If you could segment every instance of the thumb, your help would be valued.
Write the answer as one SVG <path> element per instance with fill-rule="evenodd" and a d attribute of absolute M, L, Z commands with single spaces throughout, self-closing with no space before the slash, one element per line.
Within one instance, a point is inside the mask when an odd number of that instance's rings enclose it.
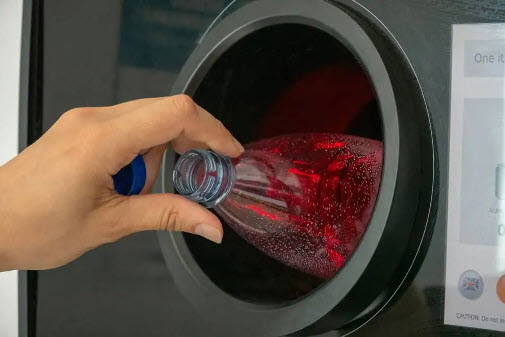
<path fill-rule="evenodd" d="M 159 194 L 137 195 L 126 197 L 108 210 L 116 214 L 113 218 L 120 219 L 121 224 L 125 229 L 121 235 L 124 236 L 137 232 L 149 230 L 156 230 L 179 231 L 196 234 L 217 243 L 221 243 L 223 235 L 223 231 L 222 226 L 218 218 L 208 210 L 198 204 L 178 195 L 165 193 Z"/>

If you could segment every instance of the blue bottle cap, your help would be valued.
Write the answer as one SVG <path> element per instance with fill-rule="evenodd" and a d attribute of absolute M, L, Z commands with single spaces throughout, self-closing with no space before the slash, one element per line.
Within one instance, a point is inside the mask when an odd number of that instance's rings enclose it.
<path fill-rule="evenodd" d="M 145 163 L 142 156 L 138 155 L 131 163 L 124 167 L 113 176 L 114 187 L 117 193 L 124 195 L 134 195 L 140 193 L 143 188 L 145 184 L 146 178 L 146 168 Z"/>

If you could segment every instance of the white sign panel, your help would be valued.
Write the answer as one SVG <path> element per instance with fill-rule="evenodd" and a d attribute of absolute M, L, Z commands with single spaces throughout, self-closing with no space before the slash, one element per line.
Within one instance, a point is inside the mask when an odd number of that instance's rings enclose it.
<path fill-rule="evenodd" d="M 446 264 L 445 311 L 444 320 L 446 324 L 505 331 L 505 24 L 467 24 L 469 25 L 453 25 L 450 136 L 447 245 Z"/>

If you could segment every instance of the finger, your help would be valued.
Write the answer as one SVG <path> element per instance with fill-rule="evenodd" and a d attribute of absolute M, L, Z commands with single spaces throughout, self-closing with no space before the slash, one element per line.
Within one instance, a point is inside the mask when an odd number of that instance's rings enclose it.
<path fill-rule="evenodd" d="M 182 135 L 171 141 L 172 148 L 178 153 L 181 154 L 192 149 L 208 149 L 209 147 L 208 145 L 202 142 L 193 141 L 189 139 L 183 135 Z"/>
<path fill-rule="evenodd" d="M 108 109 L 109 107 L 110 112 L 114 114 L 119 115 L 126 113 L 139 108 L 143 106 L 151 104 L 157 101 L 159 101 L 165 98 L 166 97 L 152 97 L 150 98 L 144 98 L 128 101 L 107 107 Z"/>
<path fill-rule="evenodd" d="M 146 105 L 159 101 L 165 97 L 154 97 L 150 98 L 145 98 L 133 100 L 121 103 L 106 108 L 111 108 L 111 113 L 117 116 L 131 111 L 139 108 Z M 182 135 L 172 141 L 171 144 L 173 148 L 176 152 L 180 154 L 192 149 L 208 149 L 208 145 L 204 143 L 200 142 L 193 141 L 189 139 L 183 135 Z"/>
<path fill-rule="evenodd" d="M 141 194 L 149 193 L 150 192 L 155 181 L 157 177 L 160 166 L 166 146 L 165 144 L 158 146 L 151 149 L 142 155 L 146 166 L 146 181 L 144 187 L 141 192 Z"/>
<path fill-rule="evenodd" d="M 140 107 L 113 120 L 112 128 L 120 134 L 108 143 L 113 147 L 112 152 L 122 157 L 117 160 L 124 160 L 124 156 L 131 156 L 138 153 L 141 149 L 150 148 L 170 141 L 179 137 L 183 137 L 197 143 L 203 143 L 213 150 L 222 154 L 235 157 L 243 151 L 243 147 L 239 143 L 221 123 L 209 113 L 192 101 L 187 95 L 176 95 Z"/>
<path fill-rule="evenodd" d="M 199 235 L 217 243 L 221 242 L 223 234 L 222 226 L 218 218 L 208 210 L 197 204 L 181 196 L 177 195 L 164 193 L 165 194 L 157 194 L 139 195 L 122 198 L 120 202 L 116 202 L 107 210 L 109 219 L 119 223 L 116 240 L 123 236 L 136 232 L 151 230 L 157 230 L 180 231 Z"/>
<path fill-rule="evenodd" d="M 68 111 L 67 113 L 72 113 L 75 111 L 84 111 L 89 114 L 93 112 L 98 112 L 100 113 L 95 115 L 98 116 L 103 120 L 109 120 L 112 118 L 120 116 L 146 105 L 151 104 L 157 101 L 161 100 L 166 97 L 155 97 L 151 98 L 145 98 L 128 101 L 114 105 L 109 106 L 105 106 L 97 108 L 93 107 L 73 109 Z"/>

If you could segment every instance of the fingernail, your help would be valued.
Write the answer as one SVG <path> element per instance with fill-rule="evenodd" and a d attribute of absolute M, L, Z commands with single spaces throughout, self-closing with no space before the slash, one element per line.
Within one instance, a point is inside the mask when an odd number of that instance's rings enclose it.
<path fill-rule="evenodd" d="M 206 224 L 200 224 L 195 227 L 195 229 L 194 233 L 207 239 L 219 244 L 222 242 L 222 235 L 220 231 L 214 227 Z"/>
<path fill-rule="evenodd" d="M 233 138 L 236 148 L 238 149 L 240 153 L 244 152 L 244 148 L 241 144 L 237 139 Z"/>

